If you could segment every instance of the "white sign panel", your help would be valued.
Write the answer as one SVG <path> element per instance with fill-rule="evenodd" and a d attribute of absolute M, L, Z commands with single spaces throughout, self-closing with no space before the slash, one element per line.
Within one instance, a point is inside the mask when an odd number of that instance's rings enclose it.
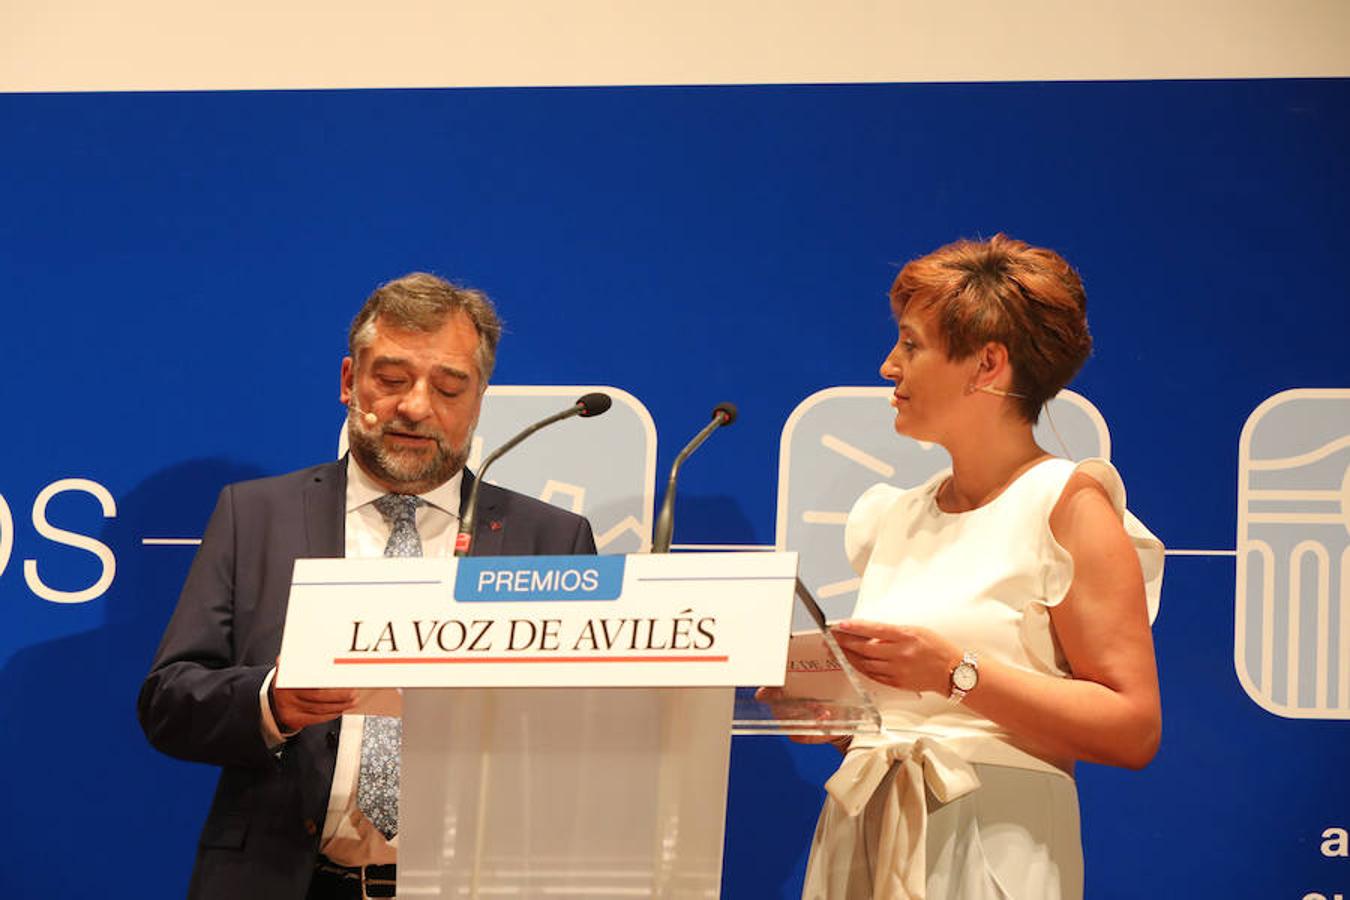
<path fill-rule="evenodd" d="M 782 685 L 797 565 L 796 553 L 721 553 L 689 555 L 475 557 L 456 559 L 333 559 L 296 561 L 277 682 L 279 687 L 545 687 Z"/>
<path fill-rule="evenodd" d="M 1251 699 L 1271 713 L 1291 718 L 1350 719 L 1350 389 L 1295 389 L 1276 394 L 1257 407 L 1248 420 L 1240 437 L 1234 662 L 1239 681 Z"/>

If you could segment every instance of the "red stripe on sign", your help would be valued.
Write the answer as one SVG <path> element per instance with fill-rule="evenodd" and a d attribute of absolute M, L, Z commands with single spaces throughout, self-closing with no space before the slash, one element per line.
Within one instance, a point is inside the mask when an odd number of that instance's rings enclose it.
<path fill-rule="evenodd" d="M 332 659 L 335 665 L 363 664 L 368 665 L 451 664 L 541 663 L 604 663 L 695 662 L 729 662 L 729 656 L 616 656 L 604 657 L 582 656 L 558 657 L 485 657 L 469 658 L 459 657 L 363 658 L 340 657 Z"/>

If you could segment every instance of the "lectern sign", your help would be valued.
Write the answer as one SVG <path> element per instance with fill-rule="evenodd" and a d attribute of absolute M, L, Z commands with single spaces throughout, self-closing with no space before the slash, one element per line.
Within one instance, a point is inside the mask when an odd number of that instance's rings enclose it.
<path fill-rule="evenodd" d="M 724 553 L 677 555 L 500 557 L 423 559 L 407 558 L 301 560 L 296 563 L 282 646 L 279 687 L 380 687 L 727 686 L 782 683 L 797 561 L 795 553 Z"/>

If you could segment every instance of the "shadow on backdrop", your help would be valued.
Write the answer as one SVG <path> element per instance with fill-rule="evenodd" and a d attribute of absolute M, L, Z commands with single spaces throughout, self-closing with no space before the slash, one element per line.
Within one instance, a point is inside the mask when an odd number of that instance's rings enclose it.
<path fill-rule="evenodd" d="M 106 622 L 95 630 L 23 648 L 12 655 L 0 673 L 0 719 L 11 727 L 0 764 L 0 795 L 7 799 L 15 826 L 6 831 L 7 864 L 0 868 L 0 895 L 20 897 L 69 898 L 180 897 L 186 889 L 197 838 L 216 777 L 214 768 L 175 761 L 150 748 L 136 721 L 135 700 L 196 548 L 142 546 L 143 536 L 200 536 L 222 486 L 264 474 L 252 466 L 216 458 L 183 462 L 156 473 L 118 499 L 118 516 L 107 521 L 99 538 L 115 552 L 119 569 L 108 593 L 91 602 L 104 604 Z"/>

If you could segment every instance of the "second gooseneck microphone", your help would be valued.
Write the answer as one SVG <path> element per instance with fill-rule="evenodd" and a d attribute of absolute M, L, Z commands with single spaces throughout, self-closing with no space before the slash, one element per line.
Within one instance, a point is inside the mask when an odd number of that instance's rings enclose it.
<path fill-rule="evenodd" d="M 487 456 L 480 465 L 461 519 L 455 543 L 455 557 L 468 556 L 472 544 L 479 489 L 491 464 L 532 434 L 549 425 L 574 416 L 586 418 L 600 415 L 611 407 L 612 399 L 607 393 L 594 392 L 582 396 L 570 407 L 543 419 L 527 427 Z"/>
<path fill-rule="evenodd" d="M 651 549 L 651 553 L 669 553 L 673 535 L 674 519 L 674 501 L 679 470 L 683 463 L 717 428 L 732 424 L 738 416 L 737 407 L 732 402 L 722 402 L 713 409 L 711 421 L 687 444 L 676 458 L 672 466 L 662 505 L 655 524 Z"/>

